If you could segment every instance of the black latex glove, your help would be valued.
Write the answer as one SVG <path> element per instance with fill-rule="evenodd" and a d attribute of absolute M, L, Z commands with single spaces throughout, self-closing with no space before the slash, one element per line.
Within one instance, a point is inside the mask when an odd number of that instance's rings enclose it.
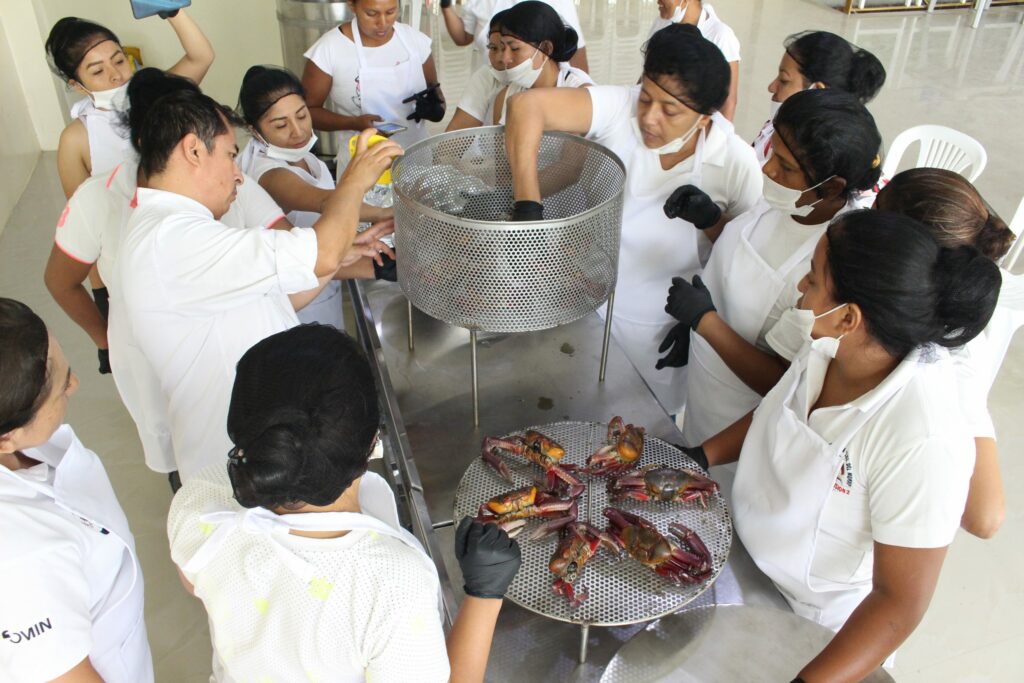
<path fill-rule="evenodd" d="M 521 552 L 517 543 L 505 532 L 492 524 L 485 525 L 466 516 L 458 526 L 455 538 L 455 554 L 463 574 L 465 594 L 475 597 L 490 599 L 499 599 L 503 597 L 521 565 Z"/>
<path fill-rule="evenodd" d="M 451 7 L 452 3 L 452 0 L 440 0 L 440 7 L 441 9 L 445 9 Z"/>
<path fill-rule="evenodd" d="M 538 221 L 543 219 L 543 204 L 534 201 L 524 200 L 515 202 L 513 212 L 511 218 L 512 221 Z"/>
<path fill-rule="evenodd" d="M 677 444 L 673 444 L 676 448 L 691 458 L 706 472 L 709 468 L 709 462 L 702 446 L 690 447 L 682 446 Z"/>
<path fill-rule="evenodd" d="M 434 122 L 440 122 L 445 116 L 445 104 L 438 93 L 441 84 L 437 83 L 403 100 L 402 104 L 414 102 L 415 109 L 413 113 L 407 116 L 407 120 L 412 120 L 418 123 L 422 120 L 428 120 Z"/>
<path fill-rule="evenodd" d="M 384 265 L 378 265 L 375 259 L 373 263 L 374 276 L 376 280 L 384 280 L 392 282 L 397 282 L 397 264 L 396 260 L 387 255 L 382 253 L 381 258 Z"/>
<path fill-rule="evenodd" d="M 102 374 L 111 374 L 111 369 L 109 361 L 109 349 L 98 349 L 99 373 Z"/>
<path fill-rule="evenodd" d="M 691 185 L 686 185 L 676 189 L 665 202 L 663 209 L 667 218 L 678 218 L 690 222 L 699 230 L 704 230 L 718 223 L 721 217 L 722 211 L 707 194 L 695 186 Z"/>
<path fill-rule="evenodd" d="M 167 11 L 162 11 L 158 12 L 158 16 L 162 19 L 168 19 L 177 16 L 179 10 L 177 9 Z"/>
<path fill-rule="evenodd" d="M 676 323 L 670 330 L 660 345 L 658 350 L 659 354 L 668 351 L 667 355 L 657 361 L 656 366 L 657 371 L 666 367 L 682 367 L 688 364 L 688 354 L 690 342 L 690 328 L 684 323 Z"/>
<path fill-rule="evenodd" d="M 105 320 L 109 318 L 109 296 L 108 289 L 105 287 L 92 289 L 92 295 L 98 309 Z"/>
<path fill-rule="evenodd" d="M 683 278 L 674 276 L 668 295 L 665 311 L 681 322 L 696 330 L 703 316 L 712 311 L 716 311 L 709 291 L 699 276 L 694 276 L 692 285 Z"/>

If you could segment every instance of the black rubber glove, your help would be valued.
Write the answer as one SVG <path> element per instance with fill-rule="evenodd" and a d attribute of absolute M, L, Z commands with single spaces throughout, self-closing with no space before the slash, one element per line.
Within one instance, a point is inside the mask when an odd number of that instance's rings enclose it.
<path fill-rule="evenodd" d="M 513 212 L 511 218 L 512 221 L 536 221 L 543 220 L 543 205 L 538 202 L 527 200 L 515 201 Z"/>
<path fill-rule="evenodd" d="M 111 374 L 111 369 L 109 361 L 109 349 L 97 349 L 98 353 L 99 367 L 99 374 Z"/>
<path fill-rule="evenodd" d="M 709 462 L 702 446 L 690 447 L 682 446 L 677 444 L 673 444 L 676 448 L 694 460 L 704 471 L 708 471 L 709 467 Z"/>
<path fill-rule="evenodd" d="M 686 185 L 676 189 L 665 202 L 663 209 L 667 218 L 678 218 L 690 222 L 699 230 L 704 230 L 718 223 L 721 217 L 722 211 L 707 194 L 695 186 L 691 185 Z"/>
<path fill-rule="evenodd" d="M 521 564 L 521 552 L 517 543 L 494 524 L 483 524 L 469 517 L 464 517 L 457 529 L 455 539 L 455 554 L 463 574 L 465 594 L 475 597 L 489 599 L 502 599 L 515 576 Z"/>
<path fill-rule="evenodd" d="M 384 265 L 378 265 L 375 259 L 373 263 L 374 276 L 376 280 L 385 280 L 391 282 L 397 282 L 397 261 L 386 254 L 380 254 Z"/>
<path fill-rule="evenodd" d="M 109 318 L 109 296 L 108 289 L 105 287 L 92 289 L 92 295 L 98 309 L 105 320 Z"/>
<path fill-rule="evenodd" d="M 452 0 L 440 0 L 440 7 L 441 9 L 445 9 L 451 7 L 452 3 Z"/>
<path fill-rule="evenodd" d="M 441 84 L 437 83 L 403 100 L 403 104 L 414 102 L 415 109 L 413 113 L 407 116 L 407 120 L 414 120 L 417 124 L 422 120 L 428 120 L 434 122 L 440 122 L 445 116 L 445 104 L 438 93 Z"/>
<path fill-rule="evenodd" d="M 703 316 L 708 313 L 716 310 L 709 291 L 698 274 L 693 279 L 693 284 L 688 283 L 684 278 L 674 277 L 668 295 L 665 311 L 681 322 L 696 330 Z"/>
<path fill-rule="evenodd" d="M 158 12 L 158 16 L 162 19 L 168 19 L 177 16 L 179 9 L 167 11 L 162 11 Z"/>
<path fill-rule="evenodd" d="M 690 342 L 690 327 L 684 323 L 677 323 L 669 332 L 659 346 L 658 353 L 669 352 L 666 356 L 658 360 L 656 364 L 657 371 L 666 367 L 682 367 L 688 364 L 688 354 Z"/>

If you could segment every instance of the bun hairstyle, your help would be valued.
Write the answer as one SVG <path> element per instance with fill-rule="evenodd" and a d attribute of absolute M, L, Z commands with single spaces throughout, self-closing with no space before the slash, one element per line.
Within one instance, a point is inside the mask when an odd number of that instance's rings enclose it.
<path fill-rule="evenodd" d="M 498 13 L 491 19 L 489 33 L 497 32 L 504 36 L 509 36 L 530 44 L 537 48 L 555 62 L 568 62 L 578 50 L 578 33 L 572 28 L 567 26 L 560 15 L 548 4 L 534 0 L 526 0 Z M 548 42 L 552 46 L 546 50 L 542 44 Z"/>
<path fill-rule="evenodd" d="M 920 222 L 932 230 L 932 235 L 941 246 L 950 248 L 962 245 L 973 246 L 989 259 L 996 261 L 1006 254 L 1014 239 L 1014 234 L 1003 220 L 991 209 L 972 184 L 960 174 L 945 169 L 929 168 L 915 168 L 898 173 L 878 194 L 876 208 L 902 214 Z"/>
<path fill-rule="evenodd" d="M 238 111 L 249 126 L 257 128 L 257 122 L 276 102 L 288 95 L 295 94 L 305 99 L 305 92 L 299 79 L 290 71 L 281 67 L 256 65 L 249 68 L 244 75 L 239 95 Z"/>
<path fill-rule="evenodd" d="M 0 436 L 29 423 L 49 394 L 50 380 L 47 361 L 49 348 L 49 338 L 45 324 L 27 305 L 12 299 L 0 298 Z"/>
<path fill-rule="evenodd" d="M 930 230 L 913 219 L 896 213 L 873 210 L 862 210 L 842 214 L 827 229 L 827 262 L 833 285 L 833 297 L 836 302 L 857 304 L 863 313 L 868 333 L 894 357 L 902 358 L 914 348 L 929 344 L 952 348 L 962 346 L 978 335 L 988 323 L 995 308 L 1002 278 L 996 265 L 972 247 L 942 248 L 933 238 Z"/>
<path fill-rule="evenodd" d="M 820 183 L 833 176 L 841 177 L 847 182 L 842 196 L 847 197 L 856 192 L 871 189 L 878 182 L 881 172 L 878 153 L 882 145 L 881 135 L 871 114 L 855 96 L 841 90 L 829 88 L 801 91 L 787 98 L 781 106 L 774 120 L 775 129 L 801 166 L 810 186 Z"/>
<path fill-rule="evenodd" d="M 86 54 L 99 43 L 111 40 L 121 45 L 118 37 L 104 26 L 76 17 L 63 17 L 53 26 L 44 45 L 52 69 L 63 81 L 78 80 L 77 70 Z"/>
<path fill-rule="evenodd" d="M 198 94 L 202 92 L 195 82 L 182 76 L 171 74 L 156 68 L 148 67 L 138 71 L 129 82 L 127 92 L 130 105 L 129 110 L 121 115 L 121 123 L 129 129 L 131 142 L 136 152 L 140 151 L 140 140 L 143 130 L 144 123 L 150 111 L 160 98 L 174 93 L 186 91 Z"/>
<path fill-rule="evenodd" d="M 721 108 L 729 94 L 731 75 L 730 68 L 719 48 L 705 38 L 695 26 L 687 24 L 672 24 L 654 33 L 644 47 L 643 75 L 654 82 L 689 108 L 704 115 L 709 115 Z"/>
<path fill-rule="evenodd" d="M 799 67 L 806 87 L 815 82 L 821 82 L 829 88 L 836 88 L 851 93 L 864 104 L 874 98 L 884 84 L 886 77 L 886 72 L 880 61 L 873 54 L 854 45 L 838 35 L 824 31 L 808 31 L 789 36 L 784 44 L 786 51 Z"/>
<path fill-rule="evenodd" d="M 228 472 L 237 501 L 244 507 L 295 507 L 305 504 L 323 506 L 334 502 L 365 471 L 380 419 L 375 383 L 370 367 L 354 339 L 333 328 L 321 325 L 301 325 L 262 340 L 247 351 L 238 364 L 227 420 L 228 434 L 235 445 L 229 457 Z"/>

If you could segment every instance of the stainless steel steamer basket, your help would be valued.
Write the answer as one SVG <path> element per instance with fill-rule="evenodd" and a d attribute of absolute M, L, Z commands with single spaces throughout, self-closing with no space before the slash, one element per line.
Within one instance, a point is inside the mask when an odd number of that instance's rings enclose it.
<path fill-rule="evenodd" d="M 574 321 L 597 309 L 615 291 L 626 171 L 618 156 L 603 146 L 568 133 L 544 133 L 538 159 L 545 220 L 514 223 L 506 222 L 513 204 L 511 172 L 505 150 L 503 125 L 450 132 L 432 137 L 411 146 L 393 167 L 399 284 L 412 304 L 430 315 L 452 325 L 488 332 L 525 332 L 545 329 Z"/>

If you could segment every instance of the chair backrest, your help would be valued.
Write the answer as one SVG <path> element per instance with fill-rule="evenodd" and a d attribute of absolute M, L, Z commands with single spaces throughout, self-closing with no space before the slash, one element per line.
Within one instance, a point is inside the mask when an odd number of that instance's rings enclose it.
<path fill-rule="evenodd" d="M 913 127 L 902 132 L 893 140 L 885 160 L 882 171 L 883 177 L 892 178 L 897 172 L 902 156 L 913 143 L 920 142 L 920 147 L 914 168 L 927 167 L 947 169 L 962 175 L 973 183 L 980 175 L 987 163 L 987 154 L 980 142 L 961 132 L 944 126 L 927 124 Z"/>
<path fill-rule="evenodd" d="M 1009 225 L 1010 230 L 1014 233 L 1015 239 L 1010 249 L 1003 257 L 1000 262 L 1000 266 L 1007 270 L 1012 271 L 1019 256 L 1024 249 L 1024 240 L 1021 239 L 1021 235 L 1024 230 L 1024 199 L 1022 199 Z"/>

